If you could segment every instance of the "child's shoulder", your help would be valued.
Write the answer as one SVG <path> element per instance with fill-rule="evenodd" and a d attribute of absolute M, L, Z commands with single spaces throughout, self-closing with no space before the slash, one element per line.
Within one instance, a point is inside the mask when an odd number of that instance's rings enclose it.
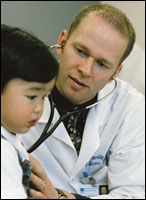
<path fill-rule="evenodd" d="M 15 198 L 19 196 L 23 198 L 27 198 L 24 188 L 22 184 L 22 180 L 23 174 L 22 169 L 20 165 L 17 151 L 15 149 L 12 144 L 5 139 L 3 138 L 1 138 L 1 178 L 1 183 L 2 197 L 7 198 L 5 199 Z"/>
<path fill-rule="evenodd" d="M 1 155 L 4 160 L 10 160 L 8 161 L 12 160 L 15 161 L 13 160 L 18 160 L 18 154 L 16 150 L 11 143 L 6 140 L 7 139 L 1 138 Z"/>
<path fill-rule="evenodd" d="M 21 178 L 22 174 L 22 169 L 20 165 L 18 154 L 17 150 L 16 150 L 10 142 L 3 138 L 1 138 L 1 161 L 2 159 L 1 165 L 1 169 L 2 173 L 6 175 L 7 174 L 11 174 L 13 177 L 14 173 L 17 177 L 17 173 L 21 175 L 19 175 Z"/>

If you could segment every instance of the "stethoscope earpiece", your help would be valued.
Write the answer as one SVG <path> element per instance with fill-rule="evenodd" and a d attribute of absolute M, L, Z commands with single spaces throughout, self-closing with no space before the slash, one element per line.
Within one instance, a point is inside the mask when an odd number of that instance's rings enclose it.
<path fill-rule="evenodd" d="M 50 49 L 55 48 L 61 48 L 62 49 L 64 45 L 60 45 L 57 44 L 50 46 Z"/>

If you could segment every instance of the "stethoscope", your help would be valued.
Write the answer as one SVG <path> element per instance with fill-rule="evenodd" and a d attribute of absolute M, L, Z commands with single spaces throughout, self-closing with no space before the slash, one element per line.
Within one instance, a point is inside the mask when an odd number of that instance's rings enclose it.
<path fill-rule="evenodd" d="M 38 139 L 27 151 L 30 153 L 34 151 L 37 148 L 51 135 L 61 122 L 62 122 L 69 116 L 76 113 L 80 113 L 85 111 L 104 101 L 114 92 L 117 86 L 117 81 L 113 76 L 112 80 L 113 79 L 115 83 L 114 87 L 107 95 L 100 99 L 96 102 L 91 105 L 88 106 L 83 108 L 76 108 L 72 111 L 65 112 L 67 113 L 63 115 L 62 115 L 51 128 L 52 129 L 49 129 L 52 121 L 53 121 L 53 118 L 56 105 L 55 102 L 54 103 L 51 93 L 48 97 L 48 98 L 50 102 L 50 107 L 51 109 L 50 116 L 46 125 L 41 135 Z M 50 46 L 50 49 L 55 48 L 63 48 L 63 46 L 59 45 L 55 44 L 57 45 L 54 45 Z M 57 107 L 60 111 L 61 109 Z"/>

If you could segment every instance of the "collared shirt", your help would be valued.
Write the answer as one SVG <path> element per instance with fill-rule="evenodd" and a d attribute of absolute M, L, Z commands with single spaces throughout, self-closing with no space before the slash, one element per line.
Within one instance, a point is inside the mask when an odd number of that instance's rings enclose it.
<path fill-rule="evenodd" d="M 6 199 L 9 198 L 13 199 L 20 198 L 27 198 L 26 194 L 26 192 L 29 197 L 29 186 L 31 170 L 31 164 L 29 160 L 27 152 L 21 142 L 21 135 L 17 134 L 13 134 L 11 133 L 2 126 L 1 125 L 1 130 L 2 154 L 2 162 L 1 166 L 2 180 L 1 182 L 2 186 L 1 191 L 2 189 L 2 197 Z"/>

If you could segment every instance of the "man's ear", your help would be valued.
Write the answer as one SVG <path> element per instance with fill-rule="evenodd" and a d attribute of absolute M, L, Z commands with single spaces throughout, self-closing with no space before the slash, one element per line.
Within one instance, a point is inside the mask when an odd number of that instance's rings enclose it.
<path fill-rule="evenodd" d="M 117 69 L 114 75 L 115 78 L 118 76 L 123 67 L 123 64 L 121 64 Z"/>
<path fill-rule="evenodd" d="M 58 44 L 59 45 L 64 46 L 67 40 L 68 34 L 67 30 L 63 30 L 60 35 L 58 39 L 57 45 Z M 56 50 L 58 55 L 60 56 L 62 53 L 62 48 L 57 48 Z"/>
<path fill-rule="evenodd" d="M 109 84 L 112 80 L 112 78 L 116 78 L 119 74 L 123 67 L 123 64 L 121 64 L 116 70 L 112 77 L 111 78 L 109 82 Z"/>

